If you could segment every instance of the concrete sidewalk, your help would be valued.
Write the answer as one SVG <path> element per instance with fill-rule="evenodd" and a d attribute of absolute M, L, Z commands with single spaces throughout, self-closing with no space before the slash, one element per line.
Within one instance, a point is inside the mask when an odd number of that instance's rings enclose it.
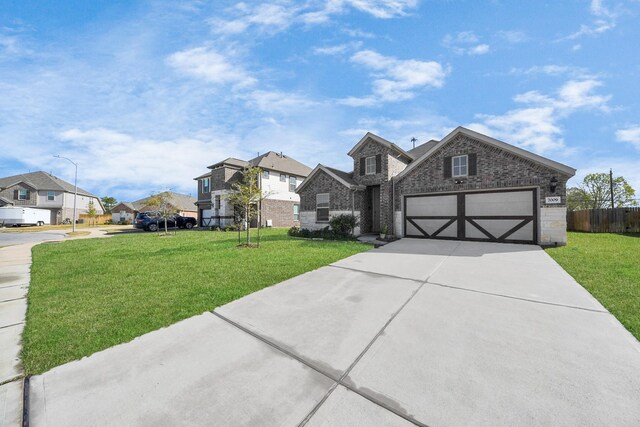
<path fill-rule="evenodd" d="M 264 425 L 357 426 L 554 424 L 559 425 L 639 425 L 640 413 L 640 344 L 594 299 L 539 248 L 531 246 L 404 239 L 289 280 L 208 312 L 31 378 L 30 421 L 35 426 L 114 425 Z"/>
<path fill-rule="evenodd" d="M 23 381 L 24 373 L 21 365 L 20 356 L 22 345 L 22 332 L 24 328 L 27 306 L 27 294 L 30 281 L 30 273 L 32 258 L 31 253 L 34 246 L 42 242 L 60 241 L 64 239 L 66 234 L 59 232 L 2 233 L 2 238 L 8 235 L 13 238 L 2 240 L 6 244 L 22 242 L 28 242 L 0 248 L 0 427 L 22 425 L 23 401 Z M 99 237 L 103 237 L 105 233 L 96 229 L 89 229 L 90 235 L 65 238 L 70 240 Z"/>

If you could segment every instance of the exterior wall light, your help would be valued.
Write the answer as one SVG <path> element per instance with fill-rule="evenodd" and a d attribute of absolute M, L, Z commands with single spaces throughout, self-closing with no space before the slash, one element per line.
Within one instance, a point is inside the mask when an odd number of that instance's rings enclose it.
<path fill-rule="evenodd" d="M 558 182 L 557 178 L 555 176 L 551 178 L 549 185 L 549 189 L 552 194 L 554 194 L 555 193 L 557 188 Z"/>

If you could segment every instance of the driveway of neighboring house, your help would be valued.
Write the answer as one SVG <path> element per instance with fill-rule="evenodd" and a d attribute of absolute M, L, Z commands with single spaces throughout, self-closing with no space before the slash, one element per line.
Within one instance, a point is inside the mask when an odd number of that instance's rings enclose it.
<path fill-rule="evenodd" d="M 640 417 L 640 344 L 593 298 L 538 247 L 533 246 L 406 239 L 363 253 L 289 280 L 203 314 L 30 378 L 30 420 L 32 426 L 117 425 L 307 425 L 311 426 L 430 425 L 639 425 Z"/>

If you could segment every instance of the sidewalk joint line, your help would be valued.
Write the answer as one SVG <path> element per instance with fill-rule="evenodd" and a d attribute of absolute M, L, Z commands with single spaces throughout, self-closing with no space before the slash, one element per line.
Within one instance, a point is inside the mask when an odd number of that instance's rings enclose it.
<path fill-rule="evenodd" d="M 340 385 L 381 407 L 408 421 L 417 426 L 427 426 L 419 422 L 377 400 L 348 384 L 343 381 L 355 364 L 372 344 L 375 339 L 380 336 L 386 327 L 399 312 L 413 297 L 421 287 L 420 285 L 407 300 L 378 333 L 357 359 L 345 372 L 340 378 L 336 378 L 331 374 L 312 364 L 296 354 L 290 351 L 241 325 L 234 321 L 212 310 L 211 313 L 222 320 L 286 355 L 335 382 L 319 402 L 298 426 L 300 427 L 305 425 L 336 388 Z"/>
<path fill-rule="evenodd" d="M 349 267 L 340 266 L 334 265 L 329 265 L 326 267 L 331 267 L 346 270 L 355 272 L 375 275 L 385 277 L 416 282 L 422 284 L 426 281 L 423 279 L 417 279 L 399 276 L 388 274 L 357 269 Z"/>
<path fill-rule="evenodd" d="M 456 286 L 451 285 L 447 285 L 439 283 L 426 281 L 425 283 L 431 285 L 463 291 L 475 293 L 502 298 L 511 299 L 534 303 L 539 304 L 548 305 L 567 308 L 592 312 L 606 314 L 610 314 L 610 312 L 602 310 L 595 309 L 564 304 L 545 301 L 535 300 L 527 298 L 514 296 L 503 294 L 489 292 Z"/>
<path fill-rule="evenodd" d="M 0 325 L 0 329 L 3 329 L 16 326 L 23 325 L 24 323 L 24 321 L 22 321 L 17 323 L 1 326 Z"/>

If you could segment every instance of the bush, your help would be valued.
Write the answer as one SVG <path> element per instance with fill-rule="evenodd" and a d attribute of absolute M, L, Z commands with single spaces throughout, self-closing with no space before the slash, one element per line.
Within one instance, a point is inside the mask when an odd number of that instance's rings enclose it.
<path fill-rule="evenodd" d="M 238 231 L 239 227 L 239 226 L 235 224 L 231 224 L 222 228 L 222 230 L 226 232 L 227 231 Z"/>
<path fill-rule="evenodd" d="M 349 240 L 354 239 L 349 234 L 345 235 L 339 234 L 328 226 L 317 230 L 301 229 L 298 227 L 292 227 L 288 230 L 288 234 L 293 237 L 312 238 L 320 238 L 330 240 Z"/>
<path fill-rule="evenodd" d="M 354 215 L 348 214 L 343 214 L 332 217 L 329 224 L 335 234 L 340 236 L 345 237 L 351 236 L 354 228 L 359 224 L 358 219 Z"/>

